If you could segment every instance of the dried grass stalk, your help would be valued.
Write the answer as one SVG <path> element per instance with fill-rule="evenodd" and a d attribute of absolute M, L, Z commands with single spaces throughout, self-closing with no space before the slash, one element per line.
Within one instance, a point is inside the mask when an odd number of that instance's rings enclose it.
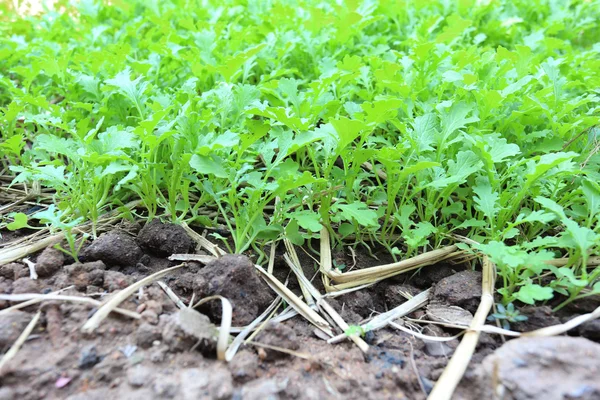
<path fill-rule="evenodd" d="M 380 329 L 388 325 L 390 322 L 402 317 L 424 306 L 429 300 L 431 289 L 427 289 L 398 306 L 393 309 L 378 315 L 368 322 L 361 325 L 361 328 L 365 331 L 372 331 Z M 329 343 L 339 343 L 348 337 L 344 334 L 342 334 L 328 340 Z"/>
<path fill-rule="evenodd" d="M 42 294 L 32 293 L 30 294 L 12 294 L 10 295 L 0 294 L 0 300 L 15 301 L 25 301 L 25 303 L 20 304 L 5 310 L 0 311 L 0 316 L 17 308 L 20 308 L 33 304 L 40 302 L 53 300 L 54 301 L 63 301 L 85 303 L 99 308 L 104 303 L 87 297 L 77 296 L 71 296 L 55 294 Z M 119 308 L 115 308 L 111 311 L 136 319 L 140 319 L 141 315 L 133 311 Z"/>
<path fill-rule="evenodd" d="M 203 236 L 199 234 L 192 229 L 184 222 L 182 222 L 181 225 L 191 238 L 197 242 L 201 247 L 205 249 L 209 252 L 216 257 L 220 257 L 223 255 L 228 254 L 218 246 L 214 244 L 207 239 Z"/>
<path fill-rule="evenodd" d="M 22 303 L 17 304 L 0 311 L 0 315 L 3 315 L 13 310 L 17 310 L 23 308 L 42 302 L 44 299 L 37 298 L 33 298 L 31 299 L 26 301 Z M 49 293 L 46 295 L 56 295 L 62 292 L 70 289 L 74 287 L 73 285 L 67 287 L 54 292 Z"/>
<path fill-rule="evenodd" d="M 367 279 L 376 280 L 382 279 L 404 272 L 408 269 L 412 269 L 433 264 L 446 259 L 462 255 L 457 246 L 452 245 L 438 249 L 423 253 L 411 258 L 394 263 L 342 273 L 332 270 L 326 273 L 331 280 L 337 283 L 344 283 L 360 281 Z"/>
<path fill-rule="evenodd" d="M 219 360 L 226 360 L 226 352 L 229 341 L 232 318 L 232 306 L 230 301 L 225 297 L 218 295 L 214 295 L 205 298 L 196 303 L 193 307 L 193 309 L 209 301 L 216 300 L 220 300 L 222 305 L 221 325 L 219 329 L 219 333 L 217 343 L 217 356 Z"/>
<path fill-rule="evenodd" d="M 281 304 L 281 299 L 279 296 L 265 311 L 254 320 L 250 324 L 243 328 L 232 342 L 228 348 L 225 353 L 225 361 L 231 361 L 237 352 L 237 351 L 246 338 L 254 329 L 258 325 Z"/>
<path fill-rule="evenodd" d="M 296 275 L 301 286 L 305 292 L 305 297 L 309 296 L 317 301 L 317 304 L 331 319 L 342 331 L 346 332 L 349 328 L 348 324 L 343 319 L 327 302 L 319 292 L 306 277 L 303 273 L 297 254 L 292 244 L 286 239 L 284 239 L 289 253 L 284 254 L 285 261 Z M 368 344 L 357 334 L 353 334 L 348 336 L 364 353 L 368 352 L 369 348 Z"/>
<path fill-rule="evenodd" d="M 173 254 L 167 258 L 172 261 L 181 261 L 185 262 L 190 261 L 195 261 L 203 264 L 207 264 L 218 259 L 214 256 L 195 254 Z"/>
<path fill-rule="evenodd" d="M 18 246 L 11 247 L 1 250 L 0 251 L 0 266 L 16 261 L 25 257 L 30 254 L 34 253 L 43 249 L 61 242 L 64 238 L 63 232 L 58 234 L 55 234 L 29 244 L 25 244 Z"/>
<path fill-rule="evenodd" d="M 466 332 L 461 342 L 455 351 L 451 359 L 438 380 L 428 398 L 428 400 L 450 400 L 458 384 L 462 378 L 465 372 L 477 345 L 480 334 L 480 330 L 483 325 L 493 305 L 493 294 L 495 279 L 495 267 L 488 257 L 483 255 L 482 263 L 483 267 L 482 288 L 482 292 L 481 301 L 474 316 L 470 326 L 470 330 Z"/>
<path fill-rule="evenodd" d="M 0 251 L 0 266 L 23 258 L 30 254 L 34 253 L 43 249 L 61 242 L 65 237 L 64 233 L 54 234 L 41 239 L 38 238 L 39 234 L 35 233 L 23 239 L 22 244 L 8 247 Z M 109 212 L 101 216 L 98 220 L 98 224 L 105 224 L 112 225 L 116 220 L 120 219 L 120 212 L 118 209 Z M 92 227 L 92 223 L 88 222 L 74 228 L 75 232 L 84 233 L 90 231 Z M 133 201 L 123 206 L 130 209 L 138 206 L 141 201 Z"/>
<path fill-rule="evenodd" d="M 185 307 L 187 306 L 183 302 L 164 282 L 160 281 L 156 281 L 156 285 L 157 283 L 165 293 L 176 305 L 179 309 L 187 308 Z"/>
<path fill-rule="evenodd" d="M 277 278 L 270 274 L 257 264 L 255 267 L 261 274 L 269 286 L 281 297 L 301 315 L 318 328 L 332 338 L 333 333 L 328 322 L 323 319 L 320 315 L 311 308 L 277 279 Z"/>

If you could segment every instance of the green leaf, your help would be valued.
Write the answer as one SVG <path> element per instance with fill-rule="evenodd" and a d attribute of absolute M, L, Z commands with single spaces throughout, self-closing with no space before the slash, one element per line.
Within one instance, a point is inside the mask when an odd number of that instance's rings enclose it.
<path fill-rule="evenodd" d="M 596 182 L 591 181 L 586 179 L 582 183 L 582 190 L 587 202 L 589 214 L 591 216 L 598 216 L 600 213 L 600 185 Z"/>
<path fill-rule="evenodd" d="M 568 166 L 573 165 L 569 162 L 579 154 L 572 152 L 560 152 L 556 153 L 545 154 L 539 157 L 538 163 L 531 163 L 531 170 L 526 176 L 528 183 L 532 183 L 547 173 L 547 172 L 563 163 L 569 163 Z"/>
<path fill-rule="evenodd" d="M 22 213 L 16 213 L 12 216 L 13 220 L 14 221 L 6 225 L 7 229 L 11 231 L 14 231 L 28 226 L 27 221 L 28 223 L 28 218 L 26 214 Z"/>
<path fill-rule="evenodd" d="M 459 102 L 451 105 L 449 110 L 441 113 L 441 128 L 442 126 L 441 140 L 438 144 L 445 142 L 455 132 L 460 129 L 465 128 L 467 124 L 479 121 L 479 118 L 475 117 L 466 117 L 474 111 L 474 105 L 463 102 Z"/>
<path fill-rule="evenodd" d="M 549 300 L 549 299 L 553 298 L 553 289 L 549 287 L 543 287 L 537 284 L 529 283 L 521 287 L 516 294 L 516 298 L 522 302 L 528 304 L 533 304 L 537 301 Z"/>
<path fill-rule="evenodd" d="M 143 80 L 143 75 L 131 81 L 131 68 L 127 67 L 126 69 L 120 72 L 113 78 L 105 81 L 108 84 L 116 87 L 117 92 L 123 95 L 133 103 L 137 107 L 141 107 L 145 100 L 144 94 L 149 84 Z"/>
<path fill-rule="evenodd" d="M 499 197 L 498 193 L 494 192 L 490 184 L 487 180 L 481 180 L 478 185 L 473 188 L 473 192 L 477 195 L 474 198 L 476 205 L 477 210 L 481 211 L 487 218 L 494 219 L 500 209 L 497 204 Z"/>
<path fill-rule="evenodd" d="M 287 239 L 291 241 L 295 245 L 300 246 L 304 246 L 305 241 L 304 237 L 299 233 L 299 225 L 296 219 L 291 219 L 285 228 L 285 234 Z"/>
<path fill-rule="evenodd" d="M 304 229 L 314 232 L 319 232 L 322 228 L 320 221 L 321 217 L 318 213 L 308 210 L 301 210 L 288 215 L 299 223 L 297 224 Z"/>
<path fill-rule="evenodd" d="M 225 178 L 228 176 L 223 160 L 219 157 L 212 155 L 202 155 L 194 154 L 190 160 L 189 165 L 196 171 L 202 174 L 213 175 L 219 178 Z"/>
<path fill-rule="evenodd" d="M 337 119 L 331 120 L 330 122 L 334 127 L 338 137 L 338 151 L 340 151 L 346 147 L 351 143 L 359 136 L 361 132 L 368 128 L 366 124 L 362 121 L 356 120 L 351 120 L 345 117 L 340 117 Z"/>
<path fill-rule="evenodd" d="M 436 132 L 437 121 L 434 113 L 428 113 L 414 118 L 413 129 L 411 135 L 419 152 L 430 151 L 435 150 L 432 146 L 436 141 L 437 130 Z"/>
<path fill-rule="evenodd" d="M 356 201 L 350 204 L 337 204 L 332 208 L 340 210 L 344 218 L 350 221 L 355 221 L 359 224 L 366 227 L 377 227 L 379 226 L 377 214 L 375 211 L 368 208 L 367 205 L 360 201 Z"/>

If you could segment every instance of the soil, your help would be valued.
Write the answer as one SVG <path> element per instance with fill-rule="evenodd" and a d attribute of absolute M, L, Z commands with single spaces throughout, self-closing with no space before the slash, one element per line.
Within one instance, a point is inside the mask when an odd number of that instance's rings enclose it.
<path fill-rule="evenodd" d="M 257 344 L 242 346 L 230 364 L 216 360 L 215 337 L 221 314 L 220 301 L 209 302 L 199 313 L 179 309 L 157 284 L 150 285 L 123 302 L 120 307 L 142 314 L 139 321 L 113 313 L 92 334 L 83 334 L 80 327 L 96 310 L 85 304 L 53 301 L 0 315 L 0 352 L 11 346 L 38 309 L 43 317 L 18 353 L 0 372 L 0 399 L 169 399 L 425 399 L 459 342 L 425 342 L 401 331 L 386 328 L 364 335 L 371 348 L 365 355 L 349 340 L 332 345 L 315 336 L 313 327 L 299 316 L 282 323 L 270 323 L 252 340 Z M 455 396 L 459 399 L 493 398 L 492 390 L 508 399 L 600 399 L 600 388 L 596 379 L 600 370 L 600 325 L 594 320 L 568 333 L 576 337 L 509 340 L 505 345 L 497 335 L 482 334 L 478 348 Z M 170 254 L 192 252 L 195 244 L 181 227 L 156 221 L 139 230 L 135 224 L 103 234 L 83 250 L 78 264 L 51 247 L 29 258 L 36 263 L 39 280 L 30 280 L 28 267 L 20 262 L 0 266 L 0 293 L 46 293 L 74 285 L 60 294 L 80 296 L 86 295 L 99 300 L 156 271 L 177 264 L 167 259 Z M 400 305 L 406 298 L 434 286 L 430 309 L 422 308 L 409 317 L 422 320 L 449 310 L 467 316 L 475 311 L 481 294 L 481 274 L 468 266 L 443 263 L 400 275 L 363 290 L 328 300 L 349 324 L 358 324 L 366 318 Z M 215 294 L 226 297 L 233 303 L 233 326 L 245 326 L 265 310 L 276 296 L 257 274 L 249 257 L 230 254 L 204 266 L 194 262 L 162 279 L 185 303 Z M 567 308 L 558 316 L 548 307 L 521 308 L 529 320 L 512 328 L 526 330 L 554 324 L 584 312 L 579 308 Z M 342 250 L 333 253 L 337 264 L 357 269 L 393 261 L 375 247 L 372 254 Z M 300 295 L 299 288 L 278 252 L 274 273 L 282 282 L 289 278 L 289 288 Z M 451 336 L 458 332 L 435 324 L 412 324 L 432 336 Z M 306 276 L 312 278 L 316 273 L 313 260 L 303 250 L 298 252 Z M 312 282 L 323 293 L 323 286 L 318 276 Z M 11 303 L 0 301 L 0 311 Z M 492 389 L 492 382 L 501 382 Z"/>

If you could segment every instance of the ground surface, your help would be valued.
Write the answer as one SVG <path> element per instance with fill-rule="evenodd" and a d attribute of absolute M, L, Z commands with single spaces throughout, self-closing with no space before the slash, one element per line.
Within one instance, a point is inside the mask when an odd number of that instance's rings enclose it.
<path fill-rule="evenodd" d="M 366 356 L 349 340 L 333 346 L 316 337 L 311 326 L 298 316 L 281 324 L 270 324 L 253 341 L 292 350 L 296 356 L 256 346 L 243 346 L 230 364 L 217 361 L 210 340 L 196 347 L 197 340 L 185 334 L 178 325 L 176 306 L 155 283 L 123 303 L 122 308 L 139 311 L 143 319 L 135 320 L 112 313 L 93 334 L 84 335 L 79 329 L 94 311 L 89 305 L 64 302 L 48 302 L 0 316 L 0 348 L 9 348 L 39 308 L 43 311 L 41 321 L 20 351 L 0 374 L 0 399 L 105 399 L 109 398 L 248 399 L 423 399 L 443 370 L 458 341 L 426 343 L 403 332 L 387 329 L 369 333 L 364 337 L 372 348 Z M 592 339 L 562 337 L 545 339 L 515 339 L 503 346 L 499 337 L 483 334 L 468 371 L 455 397 L 462 399 L 491 398 L 492 382 L 499 381 L 495 391 L 508 399 L 600 398 L 600 385 L 595 378 L 600 371 L 600 344 L 600 325 L 595 320 L 572 333 Z M 34 257 L 39 280 L 30 280 L 28 268 L 22 262 L 0 266 L 0 293 L 46 293 L 75 285 L 62 294 L 86 295 L 99 299 L 159 270 L 176 264 L 164 258 L 170 254 L 194 251 L 194 243 L 180 227 L 154 223 L 140 230 L 140 225 L 128 224 L 102 236 L 81 253 L 81 263 L 75 263 L 54 249 L 47 249 Z M 371 288 L 349 294 L 330 301 L 349 324 L 358 324 L 362 319 L 397 306 L 405 300 L 401 293 L 415 294 L 434 286 L 432 303 L 443 306 L 452 305 L 474 313 L 481 293 L 481 274 L 464 265 L 439 264 L 385 281 Z M 194 263 L 162 280 L 187 303 L 193 294 L 198 298 L 219 293 L 231 300 L 234 306 L 233 324 L 238 327 L 249 323 L 267 307 L 275 296 L 256 274 L 251 261 L 244 256 L 228 256 L 205 267 Z M 552 314 L 549 307 L 523 308 L 530 320 L 513 328 L 527 330 L 558 323 L 598 305 L 591 300 L 559 315 Z M 359 251 L 354 261 L 349 253 L 341 251 L 334 255 L 339 263 L 360 268 L 388 261 L 381 255 L 379 261 Z M 426 335 L 449 336 L 458 332 L 431 324 L 414 324 Z M 299 252 L 306 276 L 312 277 L 315 272 L 313 260 Z M 212 304 L 201 310 L 217 324 L 221 308 Z M 288 270 L 279 258 L 274 270 L 281 280 L 286 280 Z M 417 311 L 409 317 L 427 319 L 435 309 Z M 294 281 L 290 278 L 290 287 L 296 291 Z M 3 301 L 0 308 L 6 308 L 10 303 Z M 200 323 L 210 326 L 207 318 Z"/>

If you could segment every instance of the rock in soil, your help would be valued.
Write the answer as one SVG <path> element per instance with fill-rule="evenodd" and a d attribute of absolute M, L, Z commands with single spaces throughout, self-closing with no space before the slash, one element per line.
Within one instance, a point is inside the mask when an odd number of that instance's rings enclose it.
<path fill-rule="evenodd" d="M 51 276 L 59 270 L 63 266 L 65 261 L 65 257 L 64 253 L 58 250 L 53 247 L 48 247 L 43 250 L 41 254 L 37 257 L 35 265 L 36 270 L 37 274 L 41 277 L 47 277 Z"/>
<path fill-rule="evenodd" d="M 82 258 L 91 261 L 102 260 L 106 265 L 127 267 L 128 266 L 135 266 L 142 256 L 143 252 L 137 243 L 135 238 L 124 232 L 119 230 L 113 230 L 100 236 L 88 247 L 82 253 Z"/>
<path fill-rule="evenodd" d="M 233 304 L 233 326 L 245 326 L 251 322 L 267 308 L 274 298 L 271 289 L 260 279 L 250 259 L 242 255 L 226 255 L 206 265 L 203 269 L 199 271 L 194 282 L 194 289 L 199 298 L 215 295 L 220 295 L 228 299 Z M 212 320 L 220 320 L 221 314 L 221 305 L 219 301 L 212 301 L 203 309 Z"/>
<path fill-rule="evenodd" d="M 138 328 L 135 334 L 136 343 L 139 347 L 144 348 L 148 348 L 152 346 L 154 341 L 161 340 L 162 336 L 161 328 L 146 322 L 143 322 Z"/>
<path fill-rule="evenodd" d="M 194 243 L 181 226 L 173 224 L 164 224 L 158 220 L 154 220 L 142 228 L 138 235 L 137 240 L 141 247 L 158 256 L 167 257 L 172 254 L 187 253 L 193 249 Z"/>
<path fill-rule="evenodd" d="M 145 385 L 149 385 L 152 381 L 152 377 L 153 371 L 151 367 L 141 365 L 137 365 L 130 368 L 127 373 L 127 380 L 130 385 L 134 387 L 140 387 Z"/>
<path fill-rule="evenodd" d="M 293 351 L 299 348 L 298 338 L 295 332 L 289 327 L 280 323 L 271 323 L 256 337 L 256 342 Z M 288 353 L 266 348 L 263 348 L 264 352 L 263 360 L 273 360 L 289 356 Z"/>
<path fill-rule="evenodd" d="M 89 345 L 84 347 L 81 351 L 79 359 L 78 367 L 81 369 L 88 369 L 99 363 L 101 361 L 101 357 L 98 356 L 96 346 L 94 345 Z"/>
<path fill-rule="evenodd" d="M 32 319 L 32 315 L 21 311 L 15 310 L 0 316 L 0 352 L 12 345 Z"/>
<path fill-rule="evenodd" d="M 208 317 L 192 309 L 187 308 L 178 311 L 175 315 L 164 315 L 160 317 L 160 325 L 164 326 L 162 333 L 163 340 L 172 352 L 187 351 L 196 346 L 199 351 L 205 355 L 211 357 L 215 357 L 216 353 L 216 341 L 218 334 L 216 327 L 210 322 Z"/>
<path fill-rule="evenodd" d="M 548 400 L 579 399 L 600 399 L 600 381 L 598 377 L 600 373 L 600 345 L 583 338 L 577 338 L 560 336 L 543 338 L 521 338 L 509 341 L 483 360 L 480 368 L 476 373 L 476 383 L 481 391 L 478 398 L 493 398 L 493 390 L 501 399 L 510 400 L 541 399 Z M 464 398 L 477 398 L 469 388 L 470 396 Z M 493 382 L 497 382 L 497 388 L 492 387 Z"/>
<path fill-rule="evenodd" d="M 482 281 L 482 275 L 480 271 L 462 271 L 448 277 L 444 278 L 437 283 L 434 289 L 433 298 L 433 302 L 444 303 L 449 305 L 453 305 L 461 307 L 473 313 L 475 312 L 479 304 L 482 293 L 481 283 Z"/>
<path fill-rule="evenodd" d="M 462 308 L 455 306 L 451 306 L 443 304 L 431 303 L 426 306 L 426 314 L 429 319 L 436 322 L 447 323 L 451 324 L 468 326 L 472 323 L 473 316 L 470 312 Z"/>

